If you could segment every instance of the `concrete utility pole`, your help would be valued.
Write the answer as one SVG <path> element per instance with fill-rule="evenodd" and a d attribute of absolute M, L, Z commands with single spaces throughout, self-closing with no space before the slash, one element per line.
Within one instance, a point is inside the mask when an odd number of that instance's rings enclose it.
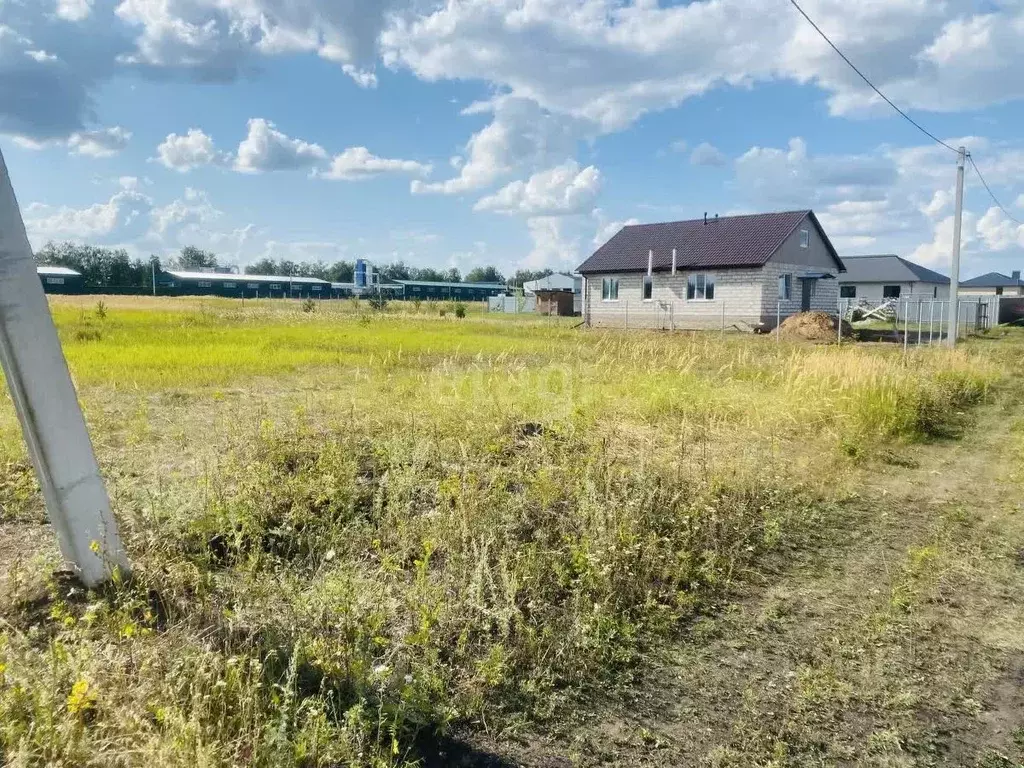
<path fill-rule="evenodd" d="M 83 417 L 44 294 L 2 153 L 0 153 L 0 360 L 46 504 L 49 519 L 56 532 L 62 554 L 74 566 L 84 583 L 93 587 L 109 579 L 115 568 L 127 575 L 128 565 Z"/>
<path fill-rule="evenodd" d="M 959 330 L 959 281 L 964 185 L 966 154 L 966 148 L 962 146 L 958 149 L 957 172 L 956 203 L 954 222 L 954 237 L 952 257 L 952 265 L 950 277 L 950 309 L 947 344 L 952 347 L 956 346 Z"/>

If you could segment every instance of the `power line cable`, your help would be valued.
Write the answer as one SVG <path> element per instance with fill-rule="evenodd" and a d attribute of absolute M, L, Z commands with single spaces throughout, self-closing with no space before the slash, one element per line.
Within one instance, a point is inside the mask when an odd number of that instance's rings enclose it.
<path fill-rule="evenodd" d="M 892 101 L 877 87 L 871 81 L 830 39 L 825 33 L 810 17 L 795 0 L 788 0 L 838 55 L 887 103 L 899 114 L 924 134 L 940 145 L 955 153 L 960 153 L 957 149 L 935 136 L 912 118 Z"/>
<path fill-rule="evenodd" d="M 986 190 L 996 205 L 1010 220 L 1019 225 L 1024 226 L 1024 224 L 1012 215 L 1002 204 L 993 192 L 984 178 L 974 160 L 972 155 L 968 153 L 967 157 Z"/>

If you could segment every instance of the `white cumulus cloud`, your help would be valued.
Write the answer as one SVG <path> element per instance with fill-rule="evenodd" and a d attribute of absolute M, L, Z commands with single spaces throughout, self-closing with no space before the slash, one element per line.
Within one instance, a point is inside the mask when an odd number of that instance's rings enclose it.
<path fill-rule="evenodd" d="M 55 10 L 56 16 L 67 21 L 76 22 L 84 20 L 91 14 L 92 10 L 93 0 L 57 0 Z"/>
<path fill-rule="evenodd" d="M 277 129 L 273 123 L 263 118 L 254 118 L 249 120 L 247 137 L 239 145 L 234 164 L 235 170 L 245 173 L 257 173 L 269 171 L 307 169 L 311 169 L 326 162 L 328 158 L 327 152 L 320 145 L 292 138 Z"/>
<path fill-rule="evenodd" d="M 431 165 L 415 161 L 380 157 L 373 154 L 366 147 L 352 147 L 333 157 L 328 169 L 318 174 L 324 178 L 335 180 L 358 180 L 389 173 L 398 173 L 422 176 L 428 175 L 431 171 Z"/>
<path fill-rule="evenodd" d="M 109 128 L 72 133 L 68 140 L 68 146 L 71 153 L 92 157 L 102 158 L 114 156 L 125 148 L 132 137 L 132 133 L 119 126 Z"/>
<path fill-rule="evenodd" d="M 198 167 L 225 163 L 229 159 L 226 154 L 217 150 L 211 137 L 199 129 L 191 128 L 185 135 L 169 134 L 157 148 L 156 160 L 166 168 L 183 173 Z"/>
<path fill-rule="evenodd" d="M 38 247 L 49 240 L 63 239 L 84 240 L 105 237 L 126 226 L 150 209 L 153 200 L 135 190 L 123 189 L 111 197 L 107 202 L 94 204 L 83 208 L 64 206 L 57 207 L 36 202 L 27 206 L 24 211 L 25 225 L 33 245 Z"/>
<path fill-rule="evenodd" d="M 691 164 L 698 166 L 707 166 L 718 167 L 724 165 L 729 161 L 723 153 L 710 143 L 704 142 L 697 146 L 693 151 L 690 158 Z"/>
<path fill-rule="evenodd" d="M 570 215 L 590 212 L 601 188 L 601 175 L 596 167 L 590 166 L 581 169 L 576 161 L 570 160 L 560 165 L 533 175 L 528 179 L 512 182 L 494 194 L 483 198 L 475 206 L 475 210 L 509 214 L 516 214 L 532 217 L 546 217 Z"/>

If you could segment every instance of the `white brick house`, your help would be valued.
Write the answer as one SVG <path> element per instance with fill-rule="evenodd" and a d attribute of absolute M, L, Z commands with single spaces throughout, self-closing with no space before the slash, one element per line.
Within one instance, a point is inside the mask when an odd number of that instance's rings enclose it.
<path fill-rule="evenodd" d="M 837 311 L 839 291 L 837 276 L 846 269 L 813 212 L 808 210 L 625 227 L 577 269 L 585 278 L 583 315 L 588 325 L 638 328 L 693 329 L 727 327 L 773 329 L 778 319 L 806 310 Z"/>

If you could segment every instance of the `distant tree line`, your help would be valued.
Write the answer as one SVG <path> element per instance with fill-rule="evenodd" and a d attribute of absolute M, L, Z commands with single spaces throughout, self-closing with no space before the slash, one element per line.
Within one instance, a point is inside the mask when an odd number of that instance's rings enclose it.
<path fill-rule="evenodd" d="M 235 268 L 219 263 L 216 254 L 188 245 L 176 256 L 162 264 L 155 254 L 146 259 L 130 258 L 126 250 L 82 245 L 70 242 L 58 243 L 49 242 L 35 254 L 36 263 L 67 267 L 82 273 L 87 284 L 151 289 L 153 267 L 195 271 L 204 270 L 231 271 Z M 264 258 L 245 267 L 246 274 L 256 274 L 319 278 L 330 282 L 351 283 L 354 279 L 354 262 L 344 260 L 329 264 L 322 262 L 299 262 Z M 411 280 L 441 282 L 463 282 L 463 277 L 457 268 L 441 269 L 410 266 L 401 261 L 377 267 L 378 274 L 385 280 Z M 507 279 L 495 266 L 475 267 L 464 276 L 465 283 L 499 283 L 518 287 L 525 283 L 554 274 L 551 270 L 519 270 Z"/>

